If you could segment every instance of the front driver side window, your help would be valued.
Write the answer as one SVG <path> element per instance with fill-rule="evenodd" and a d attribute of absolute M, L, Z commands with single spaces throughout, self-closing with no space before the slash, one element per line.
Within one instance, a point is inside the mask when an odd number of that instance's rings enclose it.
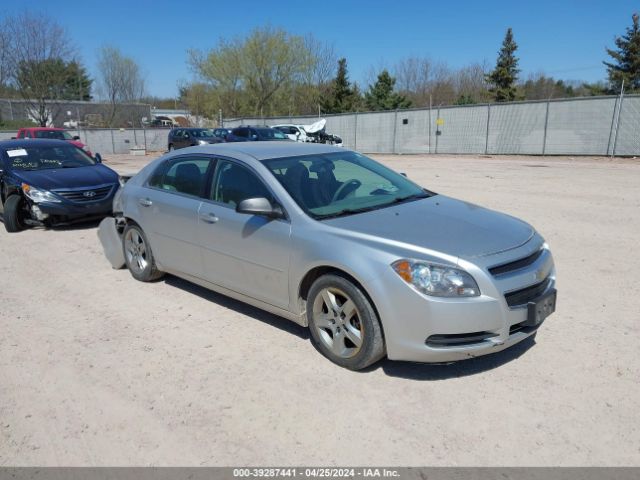
<path fill-rule="evenodd" d="M 273 202 L 273 197 L 261 180 L 252 172 L 246 168 L 234 163 L 226 161 L 219 161 L 213 181 L 213 185 L 211 191 L 211 199 L 235 207 L 243 200 L 250 198 L 264 197 Z"/>

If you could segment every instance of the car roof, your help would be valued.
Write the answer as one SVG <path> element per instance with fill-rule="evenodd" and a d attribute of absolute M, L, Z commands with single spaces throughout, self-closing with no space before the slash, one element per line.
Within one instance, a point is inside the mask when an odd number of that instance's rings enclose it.
<path fill-rule="evenodd" d="M 284 140 L 283 141 L 251 142 L 236 142 L 207 145 L 192 147 L 192 151 L 197 152 L 231 156 L 246 155 L 260 161 L 279 158 L 319 154 L 344 152 L 349 151 L 343 148 L 325 144 L 304 143 Z M 186 148 L 179 151 L 185 153 Z"/>
<path fill-rule="evenodd" d="M 68 146 L 73 145 L 65 140 L 53 139 L 39 139 L 35 140 L 31 139 L 16 139 L 14 140 L 8 140 L 0 141 L 0 148 L 5 149 L 18 148 L 22 147 L 45 146 Z"/>
<path fill-rule="evenodd" d="M 40 131 L 44 130 L 49 131 L 62 131 L 66 130 L 64 128 L 54 127 L 23 127 L 23 129 L 28 130 L 35 130 Z"/>

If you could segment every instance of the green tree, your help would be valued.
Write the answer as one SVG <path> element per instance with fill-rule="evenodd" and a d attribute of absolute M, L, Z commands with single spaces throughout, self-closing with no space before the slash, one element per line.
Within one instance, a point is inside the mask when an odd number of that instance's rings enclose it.
<path fill-rule="evenodd" d="M 517 45 L 513 38 L 512 28 L 508 28 L 500 50 L 498 56 L 495 69 L 487 75 L 486 80 L 490 85 L 489 92 L 493 95 L 496 102 L 503 102 L 512 101 L 517 98 L 517 93 L 516 84 L 520 70 L 517 68 L 518 64 L 518 58 L 514 55 L 517 49 Z"/>
<path fill-rule="evenodd" d="M 322 110 L 326 113 L 340 113 L 354 111 L 359 99 L 358 94 L 351 84 L 348 78 L 347 67 L 347 62 L 345 58 L 341 58 L 338 62 L 338 68 L 336 77 L 331 83 L 328 93 L 321 103 Z"/>
<path fill-rule="evenodd" d="M 632 27 L 627 27 L 625 35 L 615 38 L 616 50 L 606 48 L 607 53 L 615 62 L 603 62 L 607 68 L 609 81 L 614 92 L 620 91 L 623 80 L 625 85 L 625 89 L 629 91 L 640 91 L 640 32 L 639 17 L 637 13 L 632 14 Z"/>
<path fill-rule="evenodd" d="M 56 101 L 65 99 L 65 94 L 68 84 L 68 73 L 67 66 L 62 59 L 48 59 L 40 61 L 23 61 L 18 64 L 16 79 L 16 85 L 22 97 L 30 103 L 30 113 L 40 126 L 45 126 L 55 115 Z"/>
<path fill-rule="evenodd" d="M 411 101 L 401 94 L 394 91 L 396 81 L 385 68 L 378 76 L 375 84 L 370 86 L 368 91 L 365 94 L 365 104 L 368 109 L 376 111 L 379 110 L 393 110 L 403 108 L 407 108 L 411 105 Z"/>
<path fill-rule="evenodd" d="M 66 64 L 66 79 L 62 94 L 62 98 L 66 100 L 74 100 L 91 101 L 93 97 L 91 93 L 93 81 L 88 75 L 85 67 L 77 61 L 72 61 Z"/>

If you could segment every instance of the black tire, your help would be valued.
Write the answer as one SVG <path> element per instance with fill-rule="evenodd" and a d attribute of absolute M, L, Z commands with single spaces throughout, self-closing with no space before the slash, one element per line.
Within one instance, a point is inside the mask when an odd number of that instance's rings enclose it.
<path fill-rule="evenodd" d="M 386 352 L 383 334 L 376 311 L 368 298 L 361 289 L 348 279 L 338 274 L 327 274 L 317 279 L 313 284 L 307 296 L 307 317 L 312 341 L 317 350 L 330 360 L 338 365 L 353 370 L 361 370 L 383 358 Z M 334 319 L 329 321 L 333 324 L 326 328 L 319 326 L 327 321 L 326 316 L 331 317 L 332 313 L 327 308 L 323 295 L 327 293 L 332 294 L 337 305 L 341 307 L 339 313 L 334 313 Z M 354 315 L 347 318 L 343 315 L 342 307 L 346 308 L 348 299 L 352 301 L 355 306 Z M 357 332 L 360 345 L 352 342 L 347 333 L 347 327 L 352 332 Z M 342 350 L 341 354 L 337 354 L 335 350 Z M 340 304 L 340 296 L 345 300 Z M 341 341 L 336 343 L 337 337 Z"/>
<path fill-rule="evenodd" d="M 3 218 L 6 231 L 10 233 L 18 232 L 26 228 L 24 220 L 26 213 L 24 209 L 24 199 L 19 195 L 14 194 L 9 196 L 4 203 L 4 207 Z"/>
<path fill-rule="evenodd" d="M 144 282 L 149 282 L 154 281 L 162 277 L 165 274 L 157 268 L 150 245 L 141 227 L 134 223 L 130 223 L 125 227 L 122 238 L 125 263 L 131 274 L 135 279 Z"/>

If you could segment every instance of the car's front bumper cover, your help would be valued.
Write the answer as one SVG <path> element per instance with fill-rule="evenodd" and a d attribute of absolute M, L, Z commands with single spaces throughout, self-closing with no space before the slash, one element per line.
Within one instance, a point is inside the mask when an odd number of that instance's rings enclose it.
<path fill-rule="evenodd" d="M 437 363 L 456 361 L 502 351 L 534 334 L 540 325 L 528 325 L 528 305 L 508 306 L 505 293 L 535 284 L 537 276 L 544 276 L 545 283 L 543 291 L 536 294 L 539 299 L 555 289 L 555 271 L 551 254 L 547 249 L 535 263 L 501 278 L 494 277 L 488 271 L 487 266 L 500 261 L 496 258 L 480 260 L 480 265 L 466 264 L 465 268 L 478 282 L 481 292 L 481 296 L 466 298 L 447 298 L 429 297 L 418 292 L 406 283 L 391 269 L 372 283 L 372 298 L 376 299 L 376 306 L 383 324 L 388 358 L 396 360 Z M 514 259 L 525 255 L 526 247 L 509 252 L 502 257 Z"/>

